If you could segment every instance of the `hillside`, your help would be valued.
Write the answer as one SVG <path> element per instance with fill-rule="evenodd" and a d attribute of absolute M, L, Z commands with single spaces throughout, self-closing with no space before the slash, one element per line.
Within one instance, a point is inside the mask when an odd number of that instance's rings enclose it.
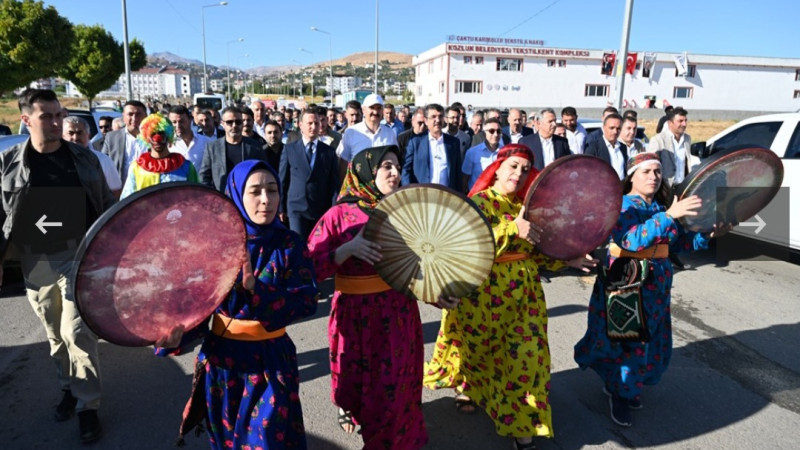
<path fill-rule="evenodd" d="M 375 59 L 374 52 L 359 52 L 333 61 L 333 66 L 341 65 L 343 66 L 349 63 L 355 66 L 363 66 L 366 64 L 373 64 Z M 391 65 L 397 68 L 401 68 L 410 67 L 411 65 L 413 55 L 395 52 L 381 51 L 378 56 L 380 61 L 388 60 Z M 316 62 L 317 65 L 327 65 L 327 61 Z"/>

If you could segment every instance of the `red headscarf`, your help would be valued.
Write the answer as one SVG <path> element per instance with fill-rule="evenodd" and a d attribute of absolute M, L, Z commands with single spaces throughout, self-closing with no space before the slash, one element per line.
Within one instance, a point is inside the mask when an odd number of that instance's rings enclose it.
<path fill-rule="evenodd" d="M 518 144 L 507 144 L 498 151 L 497 159 L 483 171 L 473 186 L 468 195 L 470 197 L 481 191 L 493 186 L 496 179 L 496 172 L 502 163 L 510 157 L 514 156 L 526 159 L 533 164 L 534 160 L 534 155 L 530 148 L 524 145 Z M 535 168 L 531 167 L 526 180 L 523 186 L 517 190 L 516 195 L 520 200 L 524 200 L 526 194 L 531 185 L 539 173 Z"/>

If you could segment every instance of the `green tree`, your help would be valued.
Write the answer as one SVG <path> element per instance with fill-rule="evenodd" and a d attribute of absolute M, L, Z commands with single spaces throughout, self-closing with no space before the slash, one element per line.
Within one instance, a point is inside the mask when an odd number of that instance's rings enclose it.
<path fill-rule="evenodd" d="M 143 43 L 136 38 L 133 38 L 129 43 L 130 62 L 131 66 L 131 71 L 136 71 L 146 66 L 147 62 L 147 57 L 145 49 Z M 123 45 L 122 50 L 124 52 L 124 47 Z M 123 61 L 123 68 L 124 66 L 124 60 Z M 124 53 L 123 54 L 124 59 Z"/>
<path fill-rule="evenodd" d="M 27 85 L 34 80 L 53 76 L 66 64 L 70 57 L 70 45 L 73 40 L 73 26 L 67 19 L 59 15 L 56 9 L 51 6 L 45 8 L 42 1 L 24 0 L 0 0 L 0 94 Z"/>

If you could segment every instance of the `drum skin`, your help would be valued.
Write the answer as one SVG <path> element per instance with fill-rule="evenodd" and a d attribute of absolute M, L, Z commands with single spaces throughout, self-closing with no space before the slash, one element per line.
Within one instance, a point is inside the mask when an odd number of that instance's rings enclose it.
<path fill-rule="evenodd" d="M 80 245 L 74 275 L 75 297 L 82 319 L 97 335 L 114 344 L 125 346 L 143 346 L 152 344 L 180 323 L 188 330 L 205 321 L 231 290 L 245 259 L 246 231 L 239 211 L 229 199 L 215 190 L 198 184 L 181 182 L 160 184 L 135 193 L 112 207 L 95 222 Z"/>
<path fill-rule="evenodd" d="M 427 303 L 436 303 L 440 294 L 455 297 L 462 297 L 476 290 L 488 277 L 495 258 L 494 236 L 488 221 L 473 202 L 463 195 L 439 185 L 429 184 L 418 184 L 402 188 L 381 200 L 365 226 L 364 237 L 381 245 L 382 260 L 374 265 L 377 272 L 385 282 L 395 290 Z"/>
<path fill-rule="evenodd" d="M 556 160 L 550 164 L 539 174 L 526 195 L 526 218 L 543 229 L 540 240 L 536 247 L 545 255 L 561 260 L 569 260 L 585 255 L 607 240 L 609 235 L 619 218 L 622 200 L 622 185 L 616 172 L 608 163 L 597 157 L 585 155 L 570 155 Z"/>
<path fill-rule="evenodd" d="M 735 148 L 713 155 L 690 173 L 684 181 L 675 188 L 679 201 L 695 194 L 701 198 L 702 204 L 697 216 L 685 216 L 679 220 L 689 231 L 704 232 L 712 232 L 715 224 L 722 223 L 735 225 L 746 221 L 754 216 L 770 202 L 778 192 L 783 180 L 784 170 L 782 161 L 773 151 L 762 148 Z M 736 188 L 720 192 L 718 188 Z"/>

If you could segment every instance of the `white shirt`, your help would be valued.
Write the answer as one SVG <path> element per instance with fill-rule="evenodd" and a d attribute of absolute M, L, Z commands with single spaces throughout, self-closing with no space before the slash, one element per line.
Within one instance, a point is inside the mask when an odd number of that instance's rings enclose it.
<path fill-rule="evenodd" d="M 543 166 L 545 167 L 554 161 L 554 152 L 552 140 L 552 137 L 548 139 L 543 139 L 540 134 L 539 137 L 541 143 L 543 155 Z"/>
<path fill-rule="evenodd" d="M 685 177 L 687 160 L 686 156 L 688 152 L 685 145 L 685 136 L 681 134 L 680 140 L 675 139 L 673 134 L 672 139 L 675 162 L 675 172 L 673 180 L 673 184 L 676 185 L 684 180 Z"/>
<path fill-rule="evenodd" d="M 126 127 L 125 132 L 125 146 L 124 171 L 123 173 L 127 174 L 131 163 L 137 159 L 139 155 L 147 151 L 146 146 L 128 131 Z"/>
<path fill-rule="evenodd" d="M 603 139 L 609 153 L 612 167 L 617 173 L 621 181 L 625 178 L 625 166 L 626 162 L 622 153 L 619 140 L 612 145 L 604 136 Z"/>
<path fill-rule="evenodd" d="M 121 179 L 115 165 L 109 156 L 99 151 L 92 149 L 90 149 L 98 159 L 105 177 L 109 189 L 113 191 L 122 189 L 122 184 Z"/>
<path fill-rule="evenodd" d="M 446 151 L 443 140 L 443 135 L 440 135 L 438 139 L 434 138 L 429 132 L 428 137 L 431 159 L 431 183 L 446 185 L 448 185 L 449 177 L 448 165 Z"/>
<path fill-rule="evenodd" d="M 193 140 L 187 145 L 181 137 L 176 137 L 174 142 L 170 147 L 171 152 L 180 154 L 194 165 L 195 169 L 199 171 L 201 166 L 204 152 L 207 143 L 212 141 L 212 139 L 193 131 Z"/>
<path fill-rule="evenodd" d="M 376 133 L 374 133 L 368 129 L 366 123 L 362 121 L 346 129 L 336 151 L 338 156 L 346 161 L 351 161 L 354 156 L 361 151 L 368 148 L 380 146 L 393 145 L 397 145 L 397 137 L 394 131 L 384 125 L 380 125 Z"/>
<path fill-rule="evenodd" d="M 566 128 L 566 137 L 568 141 L 570 149 L 573 154 L 582 154 L 587 134 L 585 128 L 581 124 L 577 124 L 576 129 L 574 132 Z"/>
<path fill-rule="evenodd" d="M 253 127 L 254 130 L 257 134 L 266 139 L 265 130 L 265 129 L 267 121 L 266 119 L 263 124 L 259 125 L 258 123 L 254 122 Z"/>
<path fill-rule="evenodd" d="M 516 134 L 512 133 L 510 134 L 511 142 L 516 145 L 523 136 L 521 132 Z"/>
<path fill-rule="evenodd" d="M 312 170 L 313 170 L 316 157 L 316 151 L 318 143 L 318 139 L 315 138 L 313 141 L 308 141 L 305 137 L 302 138 L 303 148 L 303 152 L 304 152 L 303 156 L 307 158 L 306 154 L 306 150 L 310 142 L 312 143 L 312 149 L 311 151 L 312 155 L 311 160 L 309 164 Z"/>

